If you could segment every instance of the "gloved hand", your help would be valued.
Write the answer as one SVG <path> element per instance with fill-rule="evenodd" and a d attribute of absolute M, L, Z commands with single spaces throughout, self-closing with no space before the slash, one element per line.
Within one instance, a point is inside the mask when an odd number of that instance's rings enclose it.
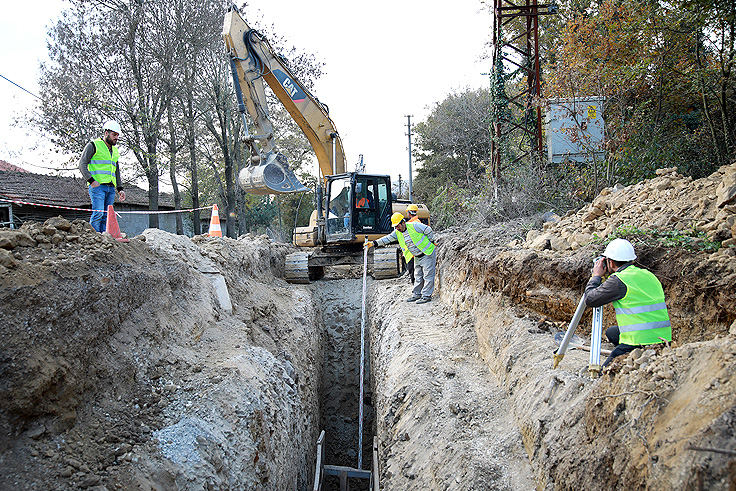
<path fill-rule="evenodd" d="M 364 243 L 364 247 L 365 249 L 369 249 L 370 247 L 374 246 L 374 242 L 372 241 L 368 241 L 366 237 L 366 239 Z"/>

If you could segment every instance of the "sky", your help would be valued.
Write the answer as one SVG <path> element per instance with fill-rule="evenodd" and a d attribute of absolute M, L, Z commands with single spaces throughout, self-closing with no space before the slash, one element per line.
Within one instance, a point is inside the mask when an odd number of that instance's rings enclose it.
<path fill-rule="evenodd" d="M 484 57 L 492 31 L 492 17 L 479 0 L 455 0 L 440 7 L 421 0 L 374 0 L 370 2 L 338 2 L 309 8 L 304 0 L 252 0 L 242 14 L 249 24 L 273 25 L 278 34 L 299 50 L 313 54 L 324 64 L 322 77 L 317 81 L 313 94 L 330 108 L 330 116 L 342 138 L 349 171 L 354 169 L 362 153 L 367 173 L 390 174 L 394 182 L 400 173 L 405 182 L 409 172 L 407 115 L 411 115 L 412 125 L 425 120 L 432 108 L 450 93 L 487 86 L 490 61 Z M 63 0 L 37 0 L 30 4 L 7 2 L 0 17 L 0 74 L 37 95 L 38 64 L 47 59 L 46 32 L 67 5 Z M 11 123 L 22 113 L 32 110 L 38 99 L 0 77 L 0 159 L 38 173 L 46 173 L 77 156 L 58 154 L 52 146 L 42 144 L 45 137 L 30 129 L 12 127 Z"/>

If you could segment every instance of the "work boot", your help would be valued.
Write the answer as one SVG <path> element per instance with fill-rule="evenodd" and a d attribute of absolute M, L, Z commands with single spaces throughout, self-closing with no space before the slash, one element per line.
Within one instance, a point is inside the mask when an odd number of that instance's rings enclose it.
<path fill-rule="evenodd" d="M 417 301 L 421 299 L 421 296 L 419 295 L 414 294 L 408 298 L 407 299 L 406 301 L 409 302 L 413 302 Z"/>
<path fill-rule="evenodd" d="M 431 301 L 431 297 L 422 297 L 416 301 L 417 304 L 422 304 L 427 303 Z"/>

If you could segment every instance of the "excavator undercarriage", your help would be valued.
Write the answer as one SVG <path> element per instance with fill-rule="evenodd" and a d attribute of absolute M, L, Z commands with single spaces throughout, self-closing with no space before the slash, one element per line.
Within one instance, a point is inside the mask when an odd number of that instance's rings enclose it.
<path fill-rule="evenodd" d="M 306 284 L 319 279 L 325 275 L 325 267 L 334 266 L 353 265 L 358 266 L 362 264 L 362 248 L 351 250 L 339 249 L 324 247 L 289 254 L 286 258 L 285 278 L 288 282 Z M 399 249 L 395 247 L 384 247 L 386 248 L 373 249 L 368 258 L 368 268 L 375 279 L 381 279 L 394 278 L 402 274 L 405 269 L 405 265 Z"/>

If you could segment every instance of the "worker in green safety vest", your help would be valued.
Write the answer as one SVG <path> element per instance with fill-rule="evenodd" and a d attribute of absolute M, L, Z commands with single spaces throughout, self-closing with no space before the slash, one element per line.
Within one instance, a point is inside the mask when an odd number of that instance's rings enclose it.
<path fill-rule="evenodd" d="M 90 218 L 90 223 L 96 231 L 103 233 L 106 229 L 107 208 L 114 203 L 117 191 L 119 193 L 120 201 L 124 201 L 126 196 L 120 179 L 120 169 L 118 164 L 119 154 L 117 143 L 121 130 L 119 123 L 111 120 L 103 124 L 104 137 L 90 141 L 85 147 L 80 158 L 79 169 L 88 184 L 88 191 L 91 201 L 92 214 Z"/>
<path fill-rule="evenodd" d="M 654 274 L 633 264 L 637 256 L 631 243 L 624 239 L 614 239 L 607 246 L 602 257 L 595 263 L 591 278 L 586 287 L 586 305 L 590 307 L 598 307 L 611 302 L 616 312 L 617 325 L 606 329 L 606 336 L 616 346 L 602 366 L 608 365 L 613 358 L 627 353 L 640 346 L 672 341 L 672 331 L 662 286 Z M 603 283 L 603 276 L 610 273 L 608 279 Z"/>
<path fill-rule="evenodd" d="M 393 242 L 399 242 L 407 263 L 413 256 L 415 265 L 414 269 L 415 281 L 412 294 L 406 301 L 422 304 L 430 301 L 434 290 L 436 263 L 436 247 L 434 243 L 434 235 L 431 227 L 420 222 L 407 223 L 402 213 L 395 212 L 390 219 L 394 229 L 391 233 L 372 242 L 366 242 L 367 247 L 377 247 L 386 245 Z"/>

